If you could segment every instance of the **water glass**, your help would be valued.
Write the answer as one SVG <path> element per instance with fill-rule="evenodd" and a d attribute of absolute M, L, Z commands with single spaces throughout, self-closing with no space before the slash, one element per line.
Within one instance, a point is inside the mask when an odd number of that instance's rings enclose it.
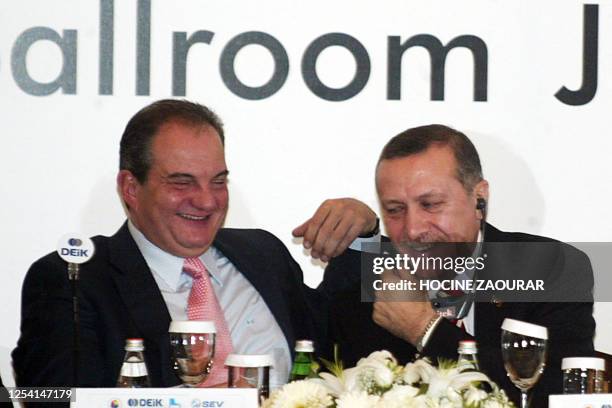
<path fill-rule="evenodd" d="M 225 364 L 228 368 L 228 388 L 254 388 L 258 389 L 258 396 L 259 402 L 269 397 L 269 378 L 270 368 L 274 362 L 272 355 L 258 355 L 236 354 L 230 354 L 227 358 Z"/>
<path fill-rule="evenodd" d="M 510 379 L 513 383 L 521 392 L 521 408 L 528 408 L 528 391 L 536 384 L 544 370 L 546 360 L 547 348 L 548 332 L 546 327 L 513 319 L 506 318 L 502 325 L 502 336 L 501 340 L 502 354 L 504 365 Z"/>
<path fill-rule="evenodd" d="M 216 331 L 214 322 L 210 321 L 172 321 L 169 330 L 171 351 L 174 362 L 174 368 L 185 387 L 194 387 L 206 380 L 212 368 L 213 361 L 215 350 L 215 336 Z"/>
<path fill-rule="evenodd" d="M 604 382 L 605 360 L 600 358 L 584 357 L 572 357 L 562 359 L 563 383 L 563 394 L 583 394 L 604 393 Z"/>

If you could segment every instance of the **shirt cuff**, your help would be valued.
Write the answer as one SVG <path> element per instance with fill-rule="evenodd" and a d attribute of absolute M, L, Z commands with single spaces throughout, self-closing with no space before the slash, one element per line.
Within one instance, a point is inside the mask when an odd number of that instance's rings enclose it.
<path fill-rule="evenodd" d="M 362 238 L 357 238 L 350 244 L 349 249 L 363 252 L 374 253 L 380 253 L 381 235 L 380 231 L 372 237 Z"/>

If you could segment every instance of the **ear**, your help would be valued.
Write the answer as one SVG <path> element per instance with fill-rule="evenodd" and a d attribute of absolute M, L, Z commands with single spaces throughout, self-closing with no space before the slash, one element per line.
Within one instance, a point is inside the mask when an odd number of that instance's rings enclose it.
<path fill-rule="evenodd" d="M 117 176 L 117 185 L 118 191 L 122 199 L 128 208 L 132 208 L 137 207 L 138 202 L 137 198 L 137 194 L 139 189 L 141 185 L 135 176 L 128 170 L 121 170 Z"/>
<path fill-rule="evenodd" d="M 474 200 L 475 209 L 476 207 L 476 203 L 479 198 L 485 200 L 488 204 L 489 200 L 489 185 L 487 181 L 483 179 L 475 185 L 473 190 Z M 479 210 L 476 210 L 478 219 L 482 219 L 483 212 Z"/>

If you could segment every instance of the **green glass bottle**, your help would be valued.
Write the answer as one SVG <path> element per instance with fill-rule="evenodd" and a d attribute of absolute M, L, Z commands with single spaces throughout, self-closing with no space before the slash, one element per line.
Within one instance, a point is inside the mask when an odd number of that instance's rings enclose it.
<path fill-rule="evenodd" d="M 314 358 L 314 345 L 312 340 L 297 340 L 295 348 L 295 358 L 290 376 L 290 381 L 296 381 L 308 378 L 316 374 L 316 369 L 317 365 Z"/>

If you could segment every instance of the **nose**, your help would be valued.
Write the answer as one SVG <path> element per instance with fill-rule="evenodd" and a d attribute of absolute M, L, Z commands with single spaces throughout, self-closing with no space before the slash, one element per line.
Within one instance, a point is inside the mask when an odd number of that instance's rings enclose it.
<path fill-rule="evenodd" d="M 405 239 L 411 242 L 426 242 L 429 231 L 429 223 L 426 214 L 418 208 L 410 208 L 405 215 L 403 233 Z"/>
<path fill-rule="evenodd" d="M 218 200 L 214 191 L 210 187 L 202 186 L 196 190 L 190 201 L 193 207 L 199 210 L 210 211 L 215 210 L 218 206 Z"/>

